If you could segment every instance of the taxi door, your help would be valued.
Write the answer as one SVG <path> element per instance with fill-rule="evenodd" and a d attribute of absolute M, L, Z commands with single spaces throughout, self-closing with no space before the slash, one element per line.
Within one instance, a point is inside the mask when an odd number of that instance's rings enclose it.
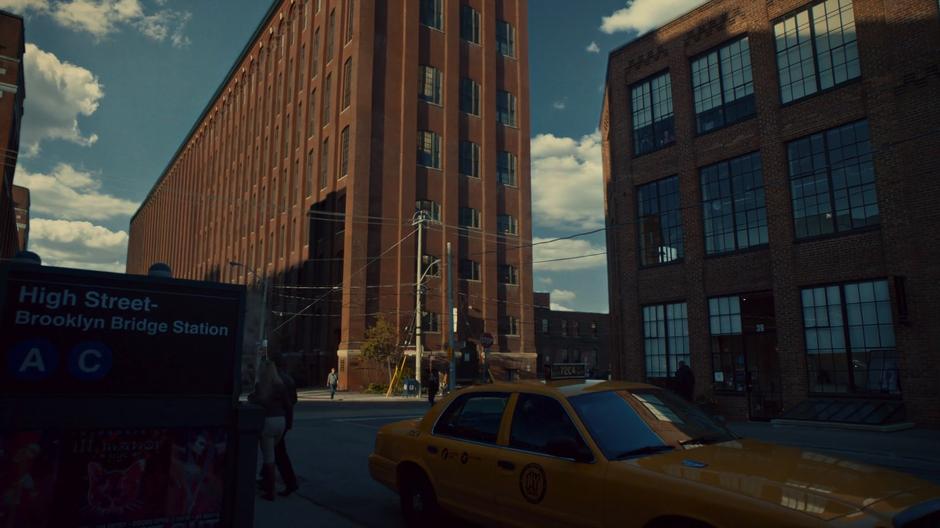
<path fill-rule="evenodd" d="M 500 513 L 494 506 L 494 488 L 496 476 L 497 460 L 502 451 L 497 445 L 500 430 L 509 416 L 505 413 L 511 394 L 504 392 L 476 392 L 462 395 L 452 401 L 433 426 L 432 433 L 426 440 L 425 462 L 430 471 L 438 501 L 446 510 L 455 511 L 488 525 L 496 523 Z"/>
<path fill-rule="evenodd" d="M 571 419 L 565 407 L 553 397 L 535 394 L 518 393 L 510 410 L 512 414 L 502 442 L 504 446 L 497 463 L 499 479 L 495 489 L 501 516 L 501 523 L 511 526 L 568 527 L 579 526 L 600 526 L 604 524 L 606 490 L 604 484 L 607 466 L 603 459 L 595 454 Z"/>

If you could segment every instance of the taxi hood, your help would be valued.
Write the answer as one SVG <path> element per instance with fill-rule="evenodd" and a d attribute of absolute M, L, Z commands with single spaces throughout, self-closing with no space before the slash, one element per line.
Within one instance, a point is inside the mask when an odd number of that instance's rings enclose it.
<path fill-rule="evenodd" d="M 808 514 L 824 520 L 834 519 L 869 507 L 890 497 L 894 507 L 901 509 L 921 500 L 922 493 L 904 493 L 926 487 L 933 492 L 940 490 L 927 482 L 905 474 L 808 451 L 746 439 L 742 439 L 623 461 L 653 472 L 744 495 Z M 910 504 L 902 497 L 909 497 Z"/>

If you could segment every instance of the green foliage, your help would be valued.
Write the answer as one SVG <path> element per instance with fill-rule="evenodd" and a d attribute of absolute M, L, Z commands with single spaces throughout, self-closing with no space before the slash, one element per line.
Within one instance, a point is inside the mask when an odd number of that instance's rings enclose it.
<path fill-rule="evenodd" d="M 361 354 L 365 358 L 385 365 L 388 370 L 391 370 L 390 364 L 398 361 L 400 351 L 398 344 L 398 337 L 396 328 L 391 325 L 383 316 L 379 316 L 372 327 L 366 330 L 366 337 L 361 346 Z"/>
<path fill-rule="evenodd" d="M 364 392 L 370 394 L 382 394 L 384 395 L 387 391 L 387 385 L 383 384 L 370 383 Z"/>

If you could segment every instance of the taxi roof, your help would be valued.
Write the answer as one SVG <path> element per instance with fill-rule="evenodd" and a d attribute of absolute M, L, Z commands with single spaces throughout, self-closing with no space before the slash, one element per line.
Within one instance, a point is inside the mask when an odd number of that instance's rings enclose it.
<path fill-rule="evenodd" d="M 568 379 L 551 381 L 535 380 L 524 380 L 509 382 L 499 382 L 490 384 L 473 386 L 474 392 L 485 392 L 496 391 L 517 392 L 521 391 L 542 394 L 549 394 L 569 398 L 583 394 L 619 390 L 656 389 L 660 388 L 653 385 L 642 383 L 617 381 Z"/>

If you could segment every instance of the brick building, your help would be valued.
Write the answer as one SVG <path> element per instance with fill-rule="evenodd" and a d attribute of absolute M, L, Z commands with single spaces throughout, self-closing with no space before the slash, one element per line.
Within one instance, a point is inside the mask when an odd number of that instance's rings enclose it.
<path fill-rule="evenodd" d="M 541 376 L 544 364 L 571 363 L 585 363 L 591 376 L 597 378 L 606 378 L 610 372 L 609 331 L 608 314 L 586 312 L 551 310 L 551 294 L 547 292 L 534 292 L 535 341 L 538 358 L 538 371 Z"/>
<path fill-rule="evenodd" d="M 0 10 L 0 150 L 3 162 L 0 177 L 0 258 L 11 258 L 19 248 L 14 208 L 13 182 L 19 149 L 20 127 L 22 122 L 25 85 L 22 63 L 25 50 L 24 31 L 24 22 L 22 17 Z"/>
<path fill-rule="evenodd" d="M 519 243 L 531 239 L 527 11 L 526 0 L 408 0 L 392 3 L 370 0 L 276 0 L 214 96 L 131 221 L 127 272 L 142 273 L 154 261 L 166 261 L 177 277 L 255 283 L 258 276 L 270 277 L 270 346 L 304 365 L 300 378 L 321 383 L 330 367 L 338 367 L 342 386 L 354 388 L 385 379 L 385 368 L 361 360 L 358 351 L 366 329 L 379 314 L 399 326 L 403 343 L 411 342 L 415 308 L 416 239 L 412 218 L 419 208 L 433 219 L 424 236 L 426 287 L 423 324 L 427 351 L 442 350 L 450 321 L 442 262 L 447 241 L 453 246 L 460 339 L 474 347 L 484 331 L 497 336 L 492 362 L 535 363 L 532 315 L 531 249 Z"/>
<path fill-rule="evenodd" d="M 14 214 L 17 233 L 17 251 L 25 251 L 28 246 L 29 228 L 30 192 L 28 188 L 22 186 L 14 185 L 13 191 Z"/>
<path fill-rule="evenodd" d="M 940 364 L 935 348 L 940 339 L 940 244 L 937 240 L 940 160 L 940 68 L 940 15 L 936 0 L 775 0 L 759 1 L 713 0 L 610 53 L 602 119 L 607 219 L 614 375 L 669 385 L 679 360 L 692 363 L 698 397 L 715 402 L 723 412 L 757 419 L 783 417 L 877 424 L 906 420 L 940 424 Z"/>

